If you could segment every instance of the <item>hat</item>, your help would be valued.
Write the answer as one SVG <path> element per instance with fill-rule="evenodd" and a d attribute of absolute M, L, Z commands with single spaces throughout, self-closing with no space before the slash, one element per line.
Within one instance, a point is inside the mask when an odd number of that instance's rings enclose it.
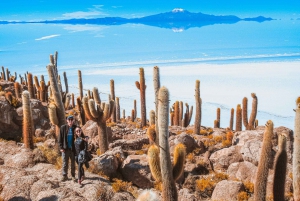
<path fill-rule="evenodd" d="M 73 119 L 74 118 L 73 115 L 70 115 L 66 118 L 69 119 Z"/>

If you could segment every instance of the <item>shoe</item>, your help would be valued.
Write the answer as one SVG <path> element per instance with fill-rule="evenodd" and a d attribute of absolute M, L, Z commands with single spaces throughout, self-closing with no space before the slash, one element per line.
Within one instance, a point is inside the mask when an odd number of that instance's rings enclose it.
<path fill-rule="evenodd" d="M 69 180 L 68 179 L 68 177 L 66 176 L 62 176 L 61 181 L 62 182 Z"/>
<path fill-rule="evenodd" d="M 81 182 L 83 181 L 79 180 L 78 181 L 79 187 L 81 188 L 83 186 Z"/>
<path fill-rule="evenodd" d="M 72 180 L 74 182 L 76 182 L 76 179 L 73 175 Z"/>

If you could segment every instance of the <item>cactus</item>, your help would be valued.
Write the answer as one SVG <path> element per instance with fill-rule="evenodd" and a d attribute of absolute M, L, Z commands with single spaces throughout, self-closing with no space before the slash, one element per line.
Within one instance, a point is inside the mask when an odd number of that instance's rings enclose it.
<path fill-rule="evenodd" d="M 258 125 L 258 119 L 256 119 L 254 124 L 254 128 L 256 128 Z"/>
<path fill-rule="evenodd" d="M 68 82 L 66 72 L 63 72 L 64 79 L 65 87 L 65 92 L 66 94 L 69 93 Z"/>
<path fill-rule="evenodd" d="M 247 107 L 248 99 L 245 97 L 244 96 L 243 103 L 243 107 L 242 111 L 243 115 L 243 122 L 246 129 L 247 130 L 253 130 L 255 127 L 255 122 L 257 111 L 257 105 L 258 101 L 255 93 L 251 93 L 252 99 L 253 97 L 252 104 L 252 109 L 250 117 L 248 123 L 247 111 Z"/>
<path fill-rule="evenodd" d="M 134 122 L 135 121 L 135 117 L 134 119 L 135 115 L 135 111 L 136 110 L 132 109 L 131 114 L 131 122 Z"/>
<path fill-rule="evenodd" d="M 179 101 L 176 101 L 174 105 L 174 124 L 175 126 L 179 126 Z"/>
<path fill-rule="evenodd" d="M 147 131 L 147 135 L 149 139 L 150 143 L 151 144 L 155 143 L 157 135 L 156 136 L 155 126 L 153 125 L 149 127 L 148 127 Z"/>
<path fill-rule="evenodd" d="M 155 101 L 155 114 L 159 114 L 158 113 L 158 95 L 160 87 L 160 78 L 159 67 L 157 66 L 156 65 L 153 69 L 153 81 L 154 85 Z M 158 130 L 157 115 L 156 115 L 155 120 L 156 130 L 155 128 L 157 135 L 159 131 Z M 157 145 L 159 142 L 159 136 L 157 136 L 156 141 Z"/>
<path fill-rule="evenodd" d="M 179 103 L 179 126 L 183 126 L 182 122 L 183 118 L 183 103 L 181 100 Z"/>
<path fill-rule="evenodd" d="M 5 96 L 6 100 L 10 103 L 8 104 L 12 104 L 13 98 L 12 93 L 9 91 L 5 93 Z"/>
<path fill-rule="evenodd" d="M 10 72 L 8 68 L 6 68 L 6 80 L 9 81 L 10 79 Z"/>
<path fill-rule="evenodd" d="M 34 99 L 35 98 L 33 84 L 33 78 L 31 73 L 28 73 L 27 77 L 28 79 L 28 90 L 30 95 L 30 99 Z"/>
<path fill-rule="evenodd" d="M 80 125 L 82 126 L 84 125 L 86 121 L 85 120 L 85 113 L 83 107 L 82 100 L 81 102 L 80 97 L 77 97 L 76 101 L 77 105 L 77 109 L 80 115 Z"/>
<path fill-rule="evenodd" d="M 74 93 L 71 94 L 72 108 L 75 108 L 75 98 Z"/>
<path fill-rule="evenodd" d="M 154 110 L 151 110 L 149 116 L 150 116 L 149 120 L 149 124 L 150 126 L 155 125 L 155 121 L 156 117 L 155 112 Z"/>
<path fill-rule="evenodd" d="M 22 94 L 22 98 L 23 116 L 23 138 L 24 144 L 26 148 L 33 149 L 34 147 L 33 141 L 34 127 L 33 122 L 31 109 L 30 102 L 30 95 L 28 91 L 24 91 Z"/>
<path fill-rule="evenodd" d="M 6 80 L 5 71 L 4 67 L 2 65 L 2 76 L 3 80 Z"/>
<path fill-rule="evenodd" d="M 241 131 L 242 129 L 242 112 L 241 105 L 239 104 L 237 105 L 236 114 L 236 131 Z"/>
<path fill-rule="evenodd" d="M 161 182 L 162 180 L 161 170 L 159 154 L 159 149 L 157 145 L 151 145 L 148 150 L 148 160 L 151 173 L 156 182 Z"/>
<path fill-rule="evenodd" d="M 168 126 L 169 116 L 168 118 L 169 112 L 169 92 L 167 88 L 163 87 L 161 87 L 159 91 L 159 95 L 158 116 L 159 138 L 160 156 L 160 163 L 162 178 L 162 190 L 163 200 L 177 200 L 177 192 L 175 184 L 171 170 L 171 162 L 169 146 L 169 141 L 168 143 L 169 135 Z"/>
<path fill-rule="evenodd" d="M 186 102 L 185 106 L 186 104 L 186 111 L 184 116 L 184 120 L 183 120 L 184 122 L 184 126 L 182 127 L 187 127 L 190 123 L 192 117 L 193 111 L 193 107 L 192 105 L 190 109 L 189 106 Z M 202 102 L 201 98 L 200 97 L 200 102 Z M 200 124 L 201 122 L 201 117 L 200 119 Z"/>
<path fill-rule="evenodd" d="M 116 105 L 115 103 L 116 110 L 115 108 L 116 113 L 115 111 L 116 117 L 116 122 L 120 122 L 120 110 L 119 97 L 116 97 Z"/>
<path fill-rule="evenodd" d="M 125 109 L 123 109 L 122 113 L 122 117 L 125 121 L 126 116 L 125 115 Z"/>
<path fill-rule="evenodd" d="M 20 94 L 21 88 L 21 84 L 20 86 L 19 82 L 15 82 L 14 84 L 15 94 L 16 98 L 19 99 L 21 98 L 21 92 Z"/>
<path fill-rule="evenodd" d="M 220 115 L 221 111 L 220 108 L 217 108 L 217 118 L 218 119 L 214 120 L 214 128 L 220 128 Z"/>
<path fill-rule="evenodd" d="M 233 130 L 234 116 L 234 108 L 231 108 L 231 112 L 230 119 L 229 127 L 232 131 Z"/>
<path fill-rule="evenodd" d="M 137 117 L 137 104 L 135 99 L 134 102 L 134 121 Z"/>
<path fill-rule="evenodd" d="M 46 98 L 46 90 L 47 86 L 45 85 L 44 81 L 40 81 L 40 85 L 37 77 L 38 76 L 34 76 L 34 80 L 35 86 L 37 93 L 36 92 L 37 96 L 37 97 L 40 101 L 45 102 Z"/>
<path fill-rule="evenodd" d="M 146 98 L 145 94 L 146 90 L 145 80 L 144 73 L 144 69 L 142 68 L 139 69 L 140 73 L 139 72 L 140 76 L 140 82 L 136 81 L 135 83 L 138 90 L 139 88 L 140 92 L 141 106 L 141 125 L 142 127 L 146 126 Z"/>
<path fill-rule="evenodd" d="M 269 169 L 268 167 L 271 162 L 272 146 L 273 127 L 273 123 L 270 119 L 266 124 L 265 131 L 263 137 L 262 147 L 256 175 L 256 178 L 254 188 L 254 200 L 257 201 L 264 201 L 266 196 L 266 193 L 267 181 Z"/>
<path fill-rule="evenodd" d="M 70 106 L 71 96 L 72 95 L 68 93 L 67 95 L 66 93 L 65 103 L 64 104 L 65 110 L 68 110 Z"/>
<path fill-rule="evenodd" d="M 101 100 L 99 95 L 98 88 L 94 87 L 93 90 L 93 97 L 96 104 L 101 104 Z"/>
<path fill-rule="evenodd" d="M 296 201 L 300 201 L 300 97 L 298 97 L 296 101 L 296 108 L 295 112 L 296 112 L 295 116 L 294 133 L 294 139 L 293 148 L 294 146 L 293 153 L 293 182 L 294 200 Z"/>
<path fill-rule="evenodd" d="M 170 109 L 170 125 L 173 126 L 174 124 L 174 111 L 171 107 Z"/>
<path fill-rule="evenodd" d="M 214 128 L 220 128 L 218 127 L 219 123 L 218 120 L 214 120 Z"/>
<path fill-rule="evenodd" d="M 64 105 L 62 101 L 62 97 L 58 87 L 58 83 L 54 73 L 54 66 L 52 65 L 48 65 L 47 67 L 48 73 L 52 94 L 53 101 L 54 101 L 52 106 L 53 108 L 53 104 L 56 108 L 56 113 L 57 122 L 52 122 L 55 126 L 56 124 L 56 136 L 58 136 L 60 131 L 60 127 L 65 124 L 66 124 L 65 111 Z M 56 117 L 50 117 L 50 119 L 54 119 Z M 50 116 L 50 111 L 51 109 L 49 107 L 49 114 Z"/>
<path fill-rule="evenodd" d="M 286 136 L 283 134 L 279 134 L 278 137 L 278 150 L 275 157 L 274 170 L 274 174 L 273 191 L 273 195 L 274 201 L 281 201 L 285 200 L 284 194 L 285 190 L 285 184 L 287 164 L 287 160 L 286 143 Z"/>
<path fill-rule="evenodd" d="M 176 182 L 179 179 L 182 174 L 184 170 L 184 164 L 186 156 L 186 147 L 184 145 L 180 143 L 181 144 L 176 145 L 174 150 L 174 154 L 173 171 L 173 178 Z"/>
<path fill-rule="evenodd" d="M 110 86 L 111 98 L 114 102 L 115 100 L 115 92 L 114 81 L 112 78 L 110 81 Z M 113 111 L 112 113 L 112 117 L 111 115 L 112 122 L 116 122 L 116 111 L 114 111 Z M 114 110 L 117 108 L 115 107 L 114 107 Z"/>
<path fill-rule="evenodd" d="M 194 130 L 194 134 L 200 134 L 201 124 L 201 106 L 200 89 L 200 80 L 196 80 L 195 87 L 195 96 L 196 112 L 195 117 Z M 187 109 L 188 111 L 188 108 Z M 187 127 L 187 124 L 186 125 Z"/>
<path fill-rule="evenodd" d="M 95 107 L 95 102 L 92 98 L 88 100 L 88 97 L 83 97 L 82 101 L 83 103 L 83 107 L 86 115 L 90 116 L 89 118 L 97 123 L 98 132 L 99 140 L 99 149 L 101 154 L 105 153 L 108 149 L 108 142 L 106 122 L 111 116 L 113 111 L 114 104 L 114 100 L 110 100 L 109 104 L 105 104 L 103 107 L 103 104 L 97 104 Z"/>
<path fill-rule="evenodd" d="M 82 100 L 83 96 L 83 88 L 82 79 L 82 75 L 80 70 L 78 70 L 78 76 L 79 90 L 80 100 Z"/>

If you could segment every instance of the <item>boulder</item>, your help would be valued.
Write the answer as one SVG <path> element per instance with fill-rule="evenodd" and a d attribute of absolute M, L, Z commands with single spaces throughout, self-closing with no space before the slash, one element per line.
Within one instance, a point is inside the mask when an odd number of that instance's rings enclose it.
<path fill-rule="evenodd" d="M 143 138 L 137 138 L 129 140 L 121 139 L 122 140 L 117 140 L 114 142 L 110 144 L 109 143 L 109 148 L 111 149 L 115 147 L 121 146 L 123 150 L 141 150 L 144 144 L 149 144 L 149 139 L 145 137 Z"/>
<path fill-rule="evenodd" d="M 130 155 L 124 160 L 121 168 L 121 172 L 123 176 L 124 179 L 128 181 L 141 188 L 149 188 L 153 187 L 153 184 L 151 180 L 151 175 L 150 168 L 148 164 L 147 156 L 145 154 L 143 155 Z"/>
<path fill-rule="evenodd" d="M 202 148 L 202 154 L 204 151 L 204 146 L 202 147 L 199 146 L 193 137 L 191 137 L 191 135 L 186 134 L 182 133 L 184 134 L 174 135 L 169 137 L 170 152 L 173 153 L 175 146 L 180 143 L 184 144 L 186 147 L 186 151 L 188 155 L 190 153 L 197 148 Z"/>
<path fill-rule="evenodd" d="M 213 165 L 214 170 L 219 169 L 226 169 L 230 166 L 229 165 L 235 162 L 239 162 L 243 161 L 243 158 L 241 154 L 240 153 L 240 147 L 238 146 L 232 146 L 228 148 L 224 148 L 215 152 L 212 154 L 211 155 L 209 159 Z"/>
<path fill-rule="evenodd" d="M 19 153 L 17 153 L 14 155 L 10 157 L 5 160 L 5 165 L 7 166 L 21 168 L 25 168 L 31 166 L 32 166 L 36 163 L 32 160 L 34 159 L 34 155 L 32 151 L 29 149 L 22 148 Z"/>
<path fill-rule="evenodd" d="M 184 188 L 182 189 L 180 189 L 178 193 L 178 200 L 183 201 L 196 201 L 198 200 L 194 194 L 190 193 L 188 189 Z"/>
<path fill-rule="evenodd" d="M 214 190 L 212 195 L 211 200 L 217 200 L 228 201 L 232 201 L 237 200 L 238 193 L 244 190 L 244 187 L 242 182 L 235 181 L 221 180 L 216 186 Z"/>
<path fill-rule="evenodd" d="M 135 201 L 135 199 L 130 193 L 126 192 L 117 192 L 119 193 L 115 193 L 113 197 L 112 196 L 111 201 L 121 201 L 119 200 L 126 201 Z"/>
<path fill-rule="evenodd" d="M 247 161 L 242 161 L 244 162 L 238 162 L 230 164 L 230 165 L 227 170 L 227 174 L 228 174 L 230 180 L 235 180 L 237 179 L 241 181 L 249 181 L 253 183 L 253 178 L 255 178 L 257 168 L 254 164 Z"/>

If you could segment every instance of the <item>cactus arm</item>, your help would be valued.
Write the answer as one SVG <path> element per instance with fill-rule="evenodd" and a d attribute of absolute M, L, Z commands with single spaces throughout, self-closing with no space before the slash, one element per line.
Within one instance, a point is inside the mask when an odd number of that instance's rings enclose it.
<path fill-rule="evenodd" d="M 156 182 L 161 182 L 162 178 L 160 164 L 159 152 L 159 148 L 155 145 L 153 145 L 149 147 L 148 152 L 148 157 L 150 170 L 152 175 Z"/>
<path fill-rule="evenodd" d="M 140 84 L 137 80 L 135 83 L 135 84 L 138 90 L 140 90 Z"/>
<path fill-rule="evenodd" d="M 98 88 L 94 87 L 93 90 L 93 96 L 96 103 L 97 104 L 99 104 L 100 106 L 101 102 L 100 95 L 99 96 Z"/>
<path fill-rule="evenodd" d="M 31 73 L 28 73 L 28 90 L 30 94 L 30 98 L 33 99 L 35 98 L 34 94 L 33 81 L 33 77 Z"/>
<path fill-rule="evenodd" d="M 243 123 L 245 127 L 246 130 L 248 130 L 248 112 L 247 114 L 248 106 L 248 101 L 247 97 L 244 97 L 242 103 L 242 117 Z"/>
<path fill-rule="evenodd" d="M 88 107 L 91 114 L 91 117 L 92 115 L 94 119 L 95 117 L 95 119 L 99 117 L 99 114 L 95 107 L 95 101 L 93 99 L 89 99 L 88 102 Z"/>
<path fill-rule="evenodd" d="M 179 144 L 177 144 L 174 150 L 174 154 L 173 171 L 173 178 L 175 181 L 179 179 L 182 174 L 184 170 L 184 166 L 186 154 L 186 147 L 181 143 Z"/>
<path fill-rule="evenodd" d="M 84 96 L 82 100 L 83 107 L 85 115 L 89 120 L 91 120 L 95 121 L 95 119 L 92 115 L 89 107 L 89 103 L 88 103 L 89 101 L 87 96 Z"/>
<path fill-rule="evenodd" d="M 59 124 L 56 111 L 56 107 L 55 104 L 51 103 L 50 103 L 48 107 L 49 118 L 51 123 L 55 125 L 58 125 Z"/>
<path fill-rule="evenodd" d="M 67 77 L 66 72 L 63 72 L 64 79 L 65 87 L 66 90 L 64 91 L 67 93 L 69 93 L 68 82 L 68 81 Z"/>
<path fill-rule="evenodd" d="M 236 131 L 241 131 L 242 129 L 242 112 L 241 105 L 239 104 L 237 105 L 236 114 Z"/>

